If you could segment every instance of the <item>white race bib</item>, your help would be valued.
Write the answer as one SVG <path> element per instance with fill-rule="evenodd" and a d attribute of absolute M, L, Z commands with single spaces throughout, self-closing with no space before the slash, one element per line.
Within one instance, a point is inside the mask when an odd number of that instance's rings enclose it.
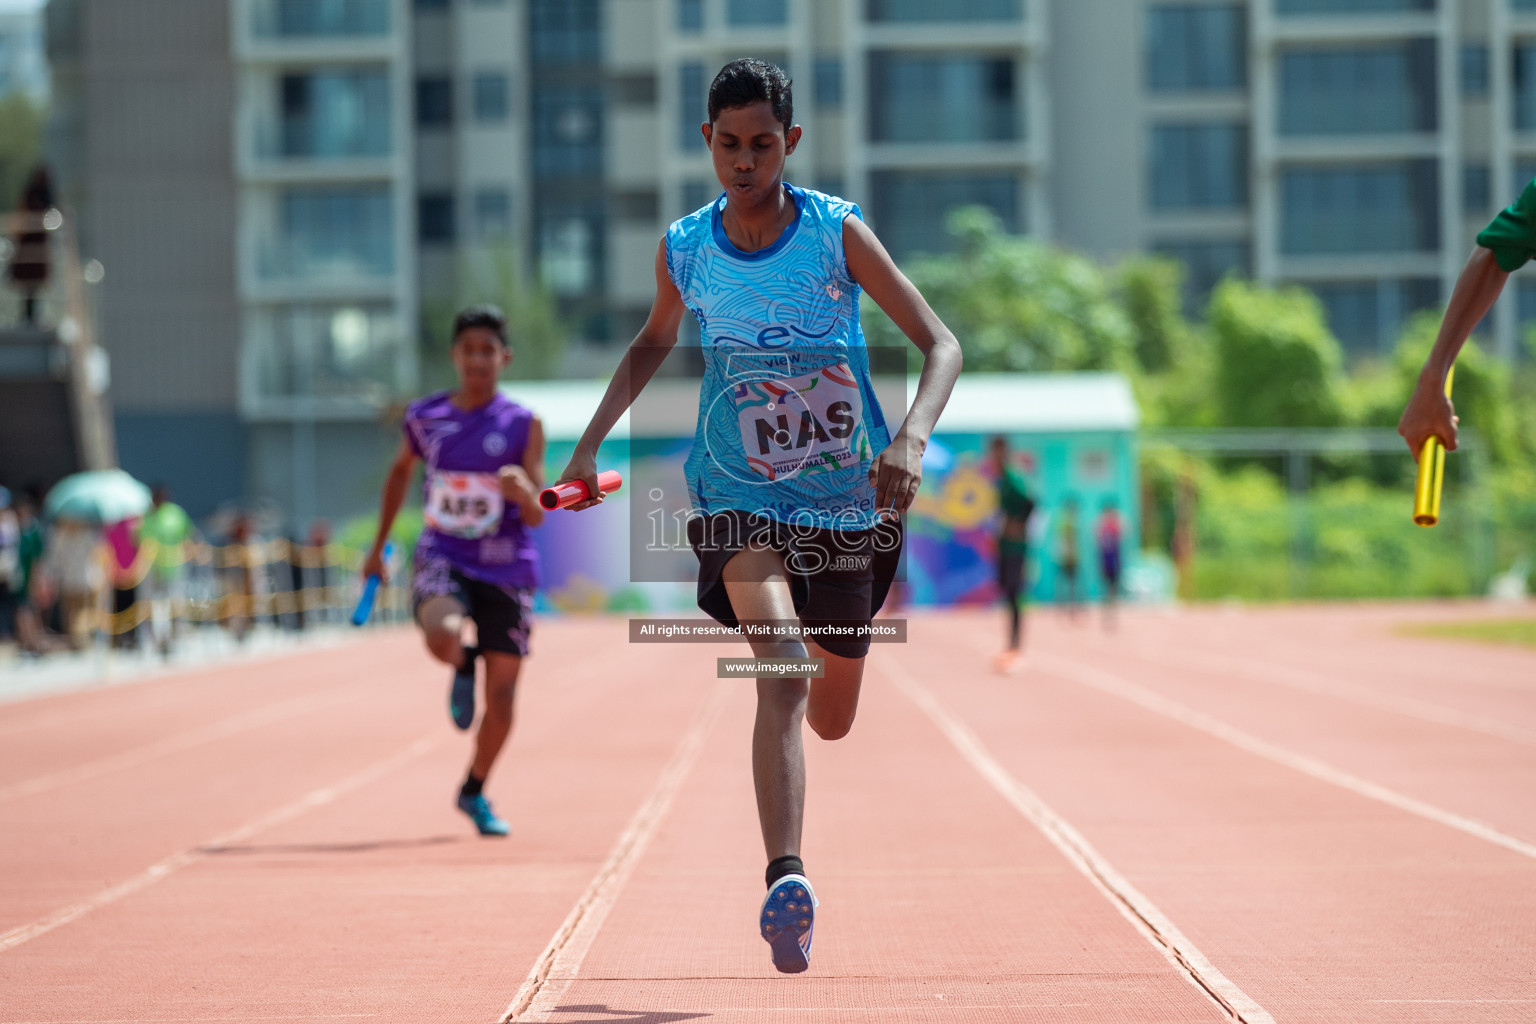
<path fill-rule="evenodd" d="M 433 471 L 423 518 L 427 526 L 443 534 L 466 538 L 480 538 L 494 533 L 500 525 L 504 509 L 504 502 L 497 475 L 485 473 Z"/>
<path fill-rule="evenodd" d="M 739 393 L 748 398 L 737 403 L 738 426 L 743 454 L 753 471 L 771 481 L 798 475 L 840 469 L 857 464 L 858 456 L 853 446 L 861 432 L 862 402 L 859 386 L 847 364 L 838 364 L 795 378 L 754 381 Z"/>

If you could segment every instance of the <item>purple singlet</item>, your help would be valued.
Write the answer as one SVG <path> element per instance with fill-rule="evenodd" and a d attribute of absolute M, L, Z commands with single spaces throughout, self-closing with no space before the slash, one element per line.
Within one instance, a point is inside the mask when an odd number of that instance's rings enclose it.
<path fill-rule="evenodd" d="M 466 411 L 454 405 L 449 391 L 423 397 L 407 406 L 402 429 L 413 452 L 425 461 L 424 506 L 425 525 L 415 554 L 418 570 L 433 561 L 445 560 L 465 576 L 508 587 L 529 588 L 538 586 L 538 556 L 530 532 L 516 504 L 502 499 L 497 473 L 503 465 L 521 464 L 533 412 L 498 393 L 485 407 Z"/>

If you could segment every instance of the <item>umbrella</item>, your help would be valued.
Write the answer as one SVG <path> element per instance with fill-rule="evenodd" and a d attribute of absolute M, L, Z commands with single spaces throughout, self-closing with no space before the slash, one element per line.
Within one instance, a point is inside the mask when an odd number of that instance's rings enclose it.
<path fill-rule="evenodd" d="M 100 524 L 112 523 L 143 514 L 152 505 L 151 492 L 147 487 L 120 469 L 77 473 L 65 478 L 51 489 L 44 503 L 44 513 L 48 518 L 79 520 Z"/>

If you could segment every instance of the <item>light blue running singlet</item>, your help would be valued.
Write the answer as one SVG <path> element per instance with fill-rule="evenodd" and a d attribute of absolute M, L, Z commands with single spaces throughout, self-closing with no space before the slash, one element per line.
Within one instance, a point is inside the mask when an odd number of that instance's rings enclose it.
<path fill-rule="evenodd" d="M 798 214 L 770 247 L 748 254 L 728 240 L 720 220 L 726 197 L 670 225 L 666 238 L 667 272 L 700 325 L 705 367 L 695 439 L 684 469 L 694 510 L 705 515 L 735 509 L 788 523 L 844 530 L 870 529 L 876 525 L 875 491 L 867 479 L 871 461 L 891 440 L 871 383 L 869 359 L 859 319 L 859 288 L 849 275 L 843 245 L 843 219 L 862 215 L 854 203 L 785 183 Z"/>

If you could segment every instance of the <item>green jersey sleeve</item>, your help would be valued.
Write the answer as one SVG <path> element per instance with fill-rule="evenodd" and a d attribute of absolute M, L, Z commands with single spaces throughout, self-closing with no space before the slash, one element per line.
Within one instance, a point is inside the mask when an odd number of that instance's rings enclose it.
<path fill-rule="evenodd" d="M 1506 272 L 1516 271 L 1528 261 L 1536 257 L 1536 179 L 1525 187 L 1513 204 L 1499 213 L 1494 219 L 1477 237 L 1476 244 L 1493 252 L 1498 266 Z"/>

